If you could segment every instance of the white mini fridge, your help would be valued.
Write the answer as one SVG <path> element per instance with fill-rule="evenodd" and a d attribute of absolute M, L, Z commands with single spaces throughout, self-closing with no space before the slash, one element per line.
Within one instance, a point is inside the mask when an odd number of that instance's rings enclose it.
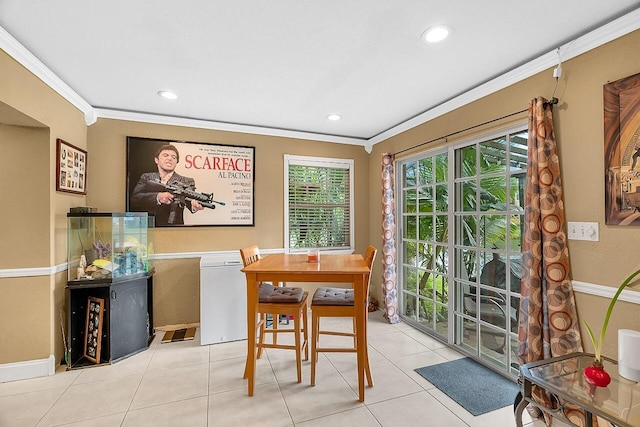
<path fill-rule="evenodd" d="M 201 345 L 205 345 L 247 339 L 246 306 L 246 281 L 241 261 L 222 261 L 218 259 L 203 257 L 200 263 L 200 337 Z"/>

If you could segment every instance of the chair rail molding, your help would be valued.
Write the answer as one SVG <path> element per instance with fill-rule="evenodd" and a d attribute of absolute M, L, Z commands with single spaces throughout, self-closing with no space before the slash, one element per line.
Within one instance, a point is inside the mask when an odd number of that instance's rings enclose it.
<path fill-rule="evenodd" d="M 153 260 L 185 259 L 186 258 L 207 258 L 212 261 L 233 262 L 241 262 L 238 250 L 231 251 L 186 252 L 176 253 L 156 253 Z M 13 269 L 0 269 L 0 279 L 5 278 L 44 276 L 57 274 L 68 269 L 67 262 L 50 267 L 23 268 Z M 573 291 L 585 294 L 597 296 L 612 299 L 618 289 L 614 287 L 573 280 Z M 623 301 L 640 304 L 640 292 L 632 290 L 626 289 L 622 291 L 619 299 Z M 272 249 L 261 249 L 261 254 L 265 255 L 284 252 L 284 248 L 276 248 Z"/>
<path fill-rule="evenodd" d="M 52 355 L 46 359 L 25 361 L 14 363 L 0 364 L 0 383 L 10 381 L 53 375 L 55 371 L 55 359 Z M 201 258 L 207 257 L 209 261 L 220 261 L 232 263 L 240 262 L 239 251 L 232 251 L 191 252 L 183 253 L 171 253 L 155 254 L 155 259 L 166 259 Z M 67 270 L 67 262 L 51 267 L 30 268 L 18 269 L 0 269 L 0 278 L 6 278 L 40 276 L 44 276 L 56 274 Z M 573 288 L 575 292 L 612 299 L 618 288 L 578 281 L 573 281 Z M 640 292 L 624 289 L 618 299 L 620 300 L 640 305 Z M 263 255 L 274 253 L 284 253 L 284 248 L 260 250 Z"/>
<path fill-rule="evenodd" d="M 573 281 L 573 287 L 574 291 L 586 294 L 612 299 L 619 288 L 588 283 L 587 282 Z M 626 289 L 622 291 L 619 297 L 620 300 L 637 304 L 640 304 L 640 292 Z"/>

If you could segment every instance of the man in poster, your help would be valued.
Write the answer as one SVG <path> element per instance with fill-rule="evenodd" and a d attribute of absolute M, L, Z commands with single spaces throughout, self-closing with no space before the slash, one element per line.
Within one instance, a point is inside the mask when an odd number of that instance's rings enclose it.
<path fill-rule="evenodd" d="M 192 214 L 205 208 L 196 200 L 190 199 L 186 201 L 163 188 L 160 184 L 169 185 L 178 185 L 195 190 L 195 179 L 176 174 L 175 169 L 180 159 L 179 152 L 175 146 L 167 144 L 160 147 L 156 152 L 154 160 L 158 168 L 158 172 L 142 173 L 132 193 L 131 202 L 131 209 L 135 211 L 146 211 L 155 215 L 155 226 L 184 225 L 183 213 L 185 206 Z"/>

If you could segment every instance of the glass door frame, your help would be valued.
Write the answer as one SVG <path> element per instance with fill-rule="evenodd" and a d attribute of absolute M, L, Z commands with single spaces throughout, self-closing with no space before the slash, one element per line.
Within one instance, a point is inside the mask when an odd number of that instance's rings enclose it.
<path fill-rule="evenodd" d="M 404 166 L 413 162 L 417 163 L 425 159 L 435 159 L 439 156 L 447 155 L 447 172 L 446 181 L 438 181 L 435 177 L 432 182 L 434 199 L 437 193 L 436 187 L 446 185 L 448 204 L 447 211 L 439 215 L 435 207 L 435 199 L 432 215 L 446 217 L 447 231 L 447 238 L 438 241 L 435 235 L 436 221 L 434 221 L 432 227 L 434 231 L 431 241 L 425 241 L 424 245 L 445 248 L 447 260 L 451 259 L 453 247 L 451 226 L 454 218 L 450 197 L 453 187 L 450 156 L 452 152 L 450 147 L 441 147 L 396 161 L 395 181 L 396 183 L 397 205 L 402 207 L 396 210 L 396 236 L 399 254 L 396 267 L 397 275 L 397 283 L 401 285 L 405 282 L 405 260 L 404 243 L 405 217 L 405 189 L 413 186 L 403 186 L 405 179 L 403 172 Z M 452 309 L 450 289 L 453 277 L 452 269 L 448 267 L 446 272 L 438 271 L 437 274 L 447 282 L 447 296 L 446 307 L 447 311 L 446 330 L 445 334 L 436 333 L 437 326 L 444 322 L 438 323 L 436 317 L 431 321 L 433 328 L 426 327 L 424 322 L 420 322 L 420 314 L 418 311 L 413 318 L 405 314 L 406 294 L 405 289 L 402 285 L 398 290 L 399 308 L 399 314 L 403 320 L 418 329 L 443 342 L 451 343 L 454 338 L 454 334 L 451 327 L 454 317 Z M 434 312 L 440 306 L 444 305 L 442 301 L 437 301 L 437 296 L 433 298 Z M 411 297 L 415 297 L 417 307 L 420 293 L 416 282 L 416 290 Z M 416 230 L 416 241 L 418 247 L 423 244 L 418 234 L 420 230 Z M 416 197 L 418 197 L 418 189 L 421 185 L 416 175 Z M 420 214 L 416 211 L 417 221 L 419 222 Z M 415 265 L 416 272 L 420 272 L 420 267 Z M 435 272 L 435 268 L 428 268 L 431 272 Z"/>
<path fill-rule="evenodd" d="M 500 137 L 517 135 L 527 131 L 527 122 L 516 124 L 480 135 L 476 135 L 448 146 L 439 147 L 405 158 L 396 160 L 395 182 L 397 198 L 396 220 L 397 228 L 398 253 L 396 270 L 398 275 L 397 281 L 398 285 L 399 315 L 404 321 L 422 331 L 483 363 L 493 365 L 482 358 L 481 351 L 481 338 L 478 334 L 475 352 L 455 343 L 460 326 L 456 323 L 460 316 L 460 306 L 456 281 L 458 266 L 457 238 L 458 228 L 457 218 L 461 215 L 457 210 L 460 195 L 457 190 L 456 168 L 459 168 L 456 152 L 461 149 L 475 145 L 479 147 L 482 143 Z M 448 233 L 446 245 L 448 257 L 447 262 L 448 302 L 447 331 L 446 338 L 421 324 L 418 316 L 414 319 L 405 315 L 405 300 L 404 276 L 405 272 L 404 231 L 405 190 L 404 181 L 404 165 L 427 158 L 433 158 L 445 152 L 448 158 L 447 175 L 448 207 L 447 213 Z M 513 376 L 515 372 L 512 363 L 514 357 L 507 355 L 504 368 L 492 366 L 497 369 Z M 510 179 L 514 176 L 514 172 L 510 170 L 510 155 L 506 153 L 507 169 L 504 175 L 506 179 L 505 185 L 508 190 Z M 506 319 L 505 330 L 508 339 L 512 333 L 509 329 L 513 320 Z M 478 183 L 482 178 L 479 171 L 480 155 L 476 159 L 476 172 Z M 513 253 L 506 242 L 502 253 L 508 257 Z M 480 261 L 476 258 L 476 269 L 479 275 Z M 511 299 L 511 292 L 505 288 L 507 299 Z M 507 153 L 512 150 L 507 139 L 506 144 L 508 148 Z M 476 319 L 479 325 L 480 313 L 478 309 Z M 519 173 L 526 173 L 526 166 Z M 490 252 L 492 248 L 483 248 Z M 481 249 L 476 243 L 476 248 Z M 415 294 L 419 293 L 417 288 Z M 506 217 L 510 218 L 507 212 Z"/>

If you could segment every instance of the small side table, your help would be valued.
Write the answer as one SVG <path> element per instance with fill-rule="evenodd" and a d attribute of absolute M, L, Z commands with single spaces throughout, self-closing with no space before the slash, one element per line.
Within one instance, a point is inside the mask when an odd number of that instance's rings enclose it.
<path fill-rule="evenodd" d="M 563 408 L 560 404 L 558 409 L 551 409 L 534 402 L 532 395 L 532 386 L 536 385 L 567 402 L 584 409 L 587 427 L 592 427 L 594 416 L 598 416 L 618 427 L 640 427 L 640 384 L 619 376 L 616 362 L 609 359 L 603 358 L 604 368 L 611 377 L 611 383 L 606 387 L 596 387 L 585 381 L 582 370 L 594 361 L 594 354 L 575 353 L 567 355 L 525 364 L 520 367 L 522 382 L 522 399 L 515 408 L 516 427 L 522 427 L 522 413 L 527 405 L 531 404 L 571 425 L 575 425 L 568 420 L 564 414 Z"/>

